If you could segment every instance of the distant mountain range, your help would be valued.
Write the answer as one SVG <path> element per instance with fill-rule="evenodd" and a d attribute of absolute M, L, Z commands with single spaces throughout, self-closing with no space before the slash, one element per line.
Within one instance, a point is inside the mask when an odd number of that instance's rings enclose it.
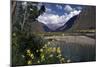
<path fill-rule="evenodd" d="M 49 27 L 44 24 L 43 27 L 46 32 L 61 32 L 67 30 L 73 26 L 71 25 L 73 25 L 75 20 L 77 19 L 78 15 L 76 15 L 74 16 L 67 21 L 64 25 L 60 27 L 55 30 L 53 30 L 49 28 L 47 28 Z"/>
<path fill-rule="evenodd" d="M 38 21 L 31 24 L 32 25 L 32 29 L 30 29 L 34 32 L 73 32 L 77 30 L 83 30 L 90 29 L 94 29 L 95 31 L 96 21 L 96 12 L 95 11 L 96 7 L 94 6 L 89 6 L 85 7 L 83 11 L 79 14 L 74 16 L 67 21 L 64 25 L 60 27 L 55 30 L 53 30 L 49 28 L 47 28 L 49 27 L 44 24 L 39 22 Z"/>

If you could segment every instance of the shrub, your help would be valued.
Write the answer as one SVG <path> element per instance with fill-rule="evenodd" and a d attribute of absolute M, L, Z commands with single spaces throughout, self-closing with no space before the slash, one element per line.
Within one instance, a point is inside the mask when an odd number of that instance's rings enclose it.
<path fill-rule="evenodd" d="M 44 38 L 35 34 L 18 33 L 13 33 L 12 36 L 12 64 L 13 66 L 18 65 L 29 65 L 44 64 L 63 63 L 67 62 L 64 60 L 66 60 L 61 54 L 61 52 L 60 47 L 51 47 L 47 45 L 49 45 L 49 41 L 48 41 L 44 39 L 42 39 Z"/>

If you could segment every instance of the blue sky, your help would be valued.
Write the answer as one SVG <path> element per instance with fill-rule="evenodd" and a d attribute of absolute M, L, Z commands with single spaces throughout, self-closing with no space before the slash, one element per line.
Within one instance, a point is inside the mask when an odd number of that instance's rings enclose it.
<path fill-rule="evenodd" d="M 45 7 L 52 10 L 51 12 L 51 14 L 53 10 L 54 11 L 56 12 L 53 14 L 63 15 L 65 13 L 69 13 L 72 9 L 81 10 L 82 10 L 82 6 L 78 5 L 73 5 L 65 4 L 61 4 L 51 3 L 53 4 L 48 3 L 44 3 L 42 4 L 46 6 Z"/>
<path fill-rule="evenodd" d="M 79 15 L 81 12 L 83 7 L 79 5 L 75 5 L 63 4 L 57 4 L 51 3 L 53 4 L 49 3 L 42 3 L 38 4 L 39 9 L 41 5 L 44 5 L 46 9 L 46 11 L 41 15 L 37 18 L 38 21 L 45 24 L 47 26 L 49 26 L 47 27 L 51 29 L 54 30 L 62 26 L 69 20 L 71 20 L 69 19 L 76 15 Z"/>

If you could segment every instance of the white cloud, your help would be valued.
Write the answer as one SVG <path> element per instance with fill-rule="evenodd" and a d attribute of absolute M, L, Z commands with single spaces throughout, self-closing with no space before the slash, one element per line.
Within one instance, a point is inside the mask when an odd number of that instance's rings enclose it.
<path fill-rule="evenodd" d="M 38 21 L 45 24 L 47 26 L 49 26 L 47 27 L 53 30 L 55 30 L 60 27 L 64 25 L 68 20 L 74 16 L 79 14 L 81 11 L 79 10 L 75 10 L 71 12 L 70 13 L 70 14 L 65 13 L 65 14 L 60 16 L 56 14 L 51 14 L 45 13 L 41 15 L 37 18 Z"/>
<path fill-rule="evenodd" d="M 62 9 L 62 6 L 61 5 L 57 5 L 55 6 L 59 9 Z"/>
<path fill-rule="evenodd" d="M 49 27 L 50 29 L 54 30 L 63 25 L 64 25 L 64 21 L 66 20 L 66 16 L 63 15 L 61 16 L 53 14 L 44 13 L 44 14 L 39 16 L 38 19 L 38 21 L 43 23 Z"/>
<path fill-rule="evenodd" d="M 64 9 L 66 12 L 70 12 L 74 10 L 73 9 L 70 5 L 66 5 Z"/>
<path fill-rule="evenodd" d="M 52 9 L 46 7 L 46 12 L 52 12 Z"/>
<path fill-rule="evenodd" d="M 67 12 L 62 15 L 60 15 L 53 13 L 56 12 L 51 9 L 46 7 L 46 12 L 39 16 L 37 19 L 39 22 L 43 23 L 49 28 L 53 30 L 55 30 L 60 27 L 64 25 L 68 20 L 71 20 L 69 19 L 76 15 L 80 14 L 81 10 L 76 10 L 76 9 L 71 7 L 70 5 L 66 5 L 64 8 L 64 10 Z M 56 5 L 56 8 L 57 6 L 60 10 L 61 9 L 63 8 L 59 5 Z M 69 13 L 68 14 L 68 12 L 69 12 Z"/>
<path fill-rule="evenodd" d="M 56 12 L 49 8 L 45 7 L 46 10 L 45 13 L 56 13 Z"/>

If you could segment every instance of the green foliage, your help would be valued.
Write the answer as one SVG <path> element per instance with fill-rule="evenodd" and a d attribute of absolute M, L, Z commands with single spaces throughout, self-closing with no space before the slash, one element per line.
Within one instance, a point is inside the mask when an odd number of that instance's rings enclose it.
<path fill-rule="evenodd" d="M 36 22 L 36 19 L 37 17 L 45 12 L 45 6 L 41 5 L 39 10 L 38 7 L 39 6 L 34 5 L 36 6 L 32 5 L 35 3 L 31 2 L 26 2 L 26 4 L 25 5 L 21 5 L 25 2 L 18 2 L 20 1 L 16 2 L 17 3 L 16 6 L 15 10 L 15 14 L 12 15 L 12 24 L 13 28 L 12 31 L 14 32 L 18 32 L 22 31 L 27 32 L 32 32 L 30 31 L 31 27 L 31 22 L 32 24 L 35 20 Z M 36 3 L 37 5 L 39 4 L 37 3 Z"/>
<path fill-rule="evenodd" d="M 66 59 L 62 56 L 60 47 L 51 47 L 47 45 L 50 45 L 49 41 L 46 40 L 42 38 L 42 37 L 35 34 L 32 34 L 20 33 L 20 36 L 19 33 L 13 33 L 12 36 L 13 34 L 12 39 L 12 64 L 15 65 L 25 65 L 40 64 L 49 64 L 53 63 L 51 64 L 56 63 L 65 63 L 66 61 Z"/>
<path fill-rule="evenodd" d="M 22 3 L 24 2 L 17 2 L 15 15 L 13 15 L 12 24 L 12 46 L 11 44 L 12 48 L 12 64 L 13 66 L 24 65 L 42 64 L 60 63 L 62 63 L 67 62 L 64 60 L 66 60 L 61 54 L 61 49 L 58 47 L 51 47 L 47 45 L 50 45 L 50 42 L 42 38 L 44 37 L 41 36 L 36 34 L 32 34 L 31 30 L 30 32 L 31 27 L 31 23 L 34 23 L 35 22 L 37 17 L 44 12 L 45 12 L 45 6 L 42 5 L 40 9 L 37 8 L 37 6 L 32 6 L 32 3 L 31 2 L 27 2 L 25 7 L 25 4 L 23 7 Z"/>

